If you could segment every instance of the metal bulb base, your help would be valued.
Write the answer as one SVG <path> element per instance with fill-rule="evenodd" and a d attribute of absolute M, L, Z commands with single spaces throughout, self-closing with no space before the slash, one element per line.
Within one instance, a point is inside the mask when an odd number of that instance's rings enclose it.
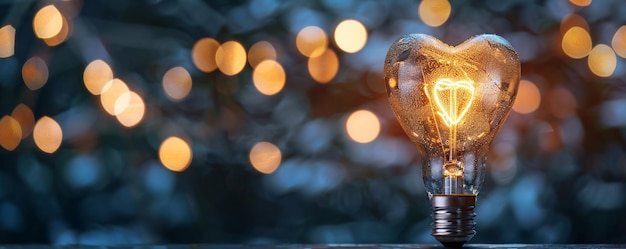
<path fill-rule="evenodd" d="M 433 195 L 430 199 L 433 211 L 432 216 L 432 236 L 446 247 L 462 247 L 468 241 L 473 238 L 476 232 L 474 229 L 476 224 L 474 220 L 476 215 L 474 211 L 476 200 L 476 195 Z"/>

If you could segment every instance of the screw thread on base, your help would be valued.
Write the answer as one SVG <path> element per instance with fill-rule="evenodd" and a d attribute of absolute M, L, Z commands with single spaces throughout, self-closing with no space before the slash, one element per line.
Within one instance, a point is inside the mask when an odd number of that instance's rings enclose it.
<path fill-rule="evenodd" d="M 476 232 L 474 229 L 476 224 L 474 220 L 475 214 L 474 210 L 476 199 L 476 195 L 434 195 L 430 198 L 433 211 L 432 216 L 432 236 L 436 238 L 442 244 L 447 247 L 461 247 L 474 236 Z"/>

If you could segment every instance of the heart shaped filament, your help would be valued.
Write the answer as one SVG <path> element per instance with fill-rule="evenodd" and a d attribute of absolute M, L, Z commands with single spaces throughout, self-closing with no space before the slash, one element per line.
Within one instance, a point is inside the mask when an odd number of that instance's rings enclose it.
<path fill-rule="evenodd" d="M 451 127 L 458 124 L 463 118 L 469 109 L 474 97 L 474 89 L 473 84 L 467 81 L 458 81 L 454 82 L 449 79 L 445 78 L 436 82 L 433 91 L 434 100 L 438 109 L 437 113 L 442 117 L 446 126 Z"/>

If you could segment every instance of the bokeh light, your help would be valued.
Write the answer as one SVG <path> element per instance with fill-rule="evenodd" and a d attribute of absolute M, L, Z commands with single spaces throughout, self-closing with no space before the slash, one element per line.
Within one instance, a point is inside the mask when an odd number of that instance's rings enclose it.
<path fill-rule="evenodd" d="M 350 53 L 355 53 L 361 50 L 365 45 L 367 41 L 368 36 L 366 28 L 363 24 L 356 20 L 348 19 L 350 20 L 345 20 L 338 24 L 335 30 L 334 35 L 335 42 L 339 48 L 345 52 Z"/>
<path fill-rule="evenodd" d="M 43 116 L 45 117 L 40 118 L 35 125 L 33 132 L 33 137 L 34 141 L 38 148 L 44 152 L 51 154 L 57 151 L 60 146 L 62 142 L 63 137 L 63 133 L 61 128 L 59 124 L 53 119 L 47 116 Z"/>
<path fill-rule="evenodd" d="M 248 54 L 248 60 L 251 67 L 254 68 L 260 63 L 265 60 L 276 60 L 277 56 L 276 51 L 273 45 L 266 41 L 259 41 L 250 47 Z"/>
<path fill-rule="evenodd" d="M 265 95 L 274 95 L 281 91 L 285 84 L 286 78 L 285 72 L 282 66 L 277 62 L 273 60 L 266 60 L 257 65 L 258 66 L 254 69 L 253 76 L 253 81 L 254 85 L 258 91 Z"/>
<path fill-rule="evenodd" d="M 560 25 L 560 31 L 561 35 L 563 35 L 572 28 L 574 27 L 578 27 L 582 28 L 588 32 L 590 31 L 589 25 L 585 19 L 581 16 L 577 14 L 571 13 L 562 18 Z"/>
<path fill-rule="evenodd" d="M 339 67 L 339 62 L 338 58 L 336 54 L 332 49 L 328 48 L 321 55 L 316 57 L 312 57 L 308 59 L 308 70 L 310 74 L 314 80 L 320 83 L 327 83 L 331 81 L 336 75 L 338 71 Z"/>
<path fill-rule="evenodd" d="M 213 71 L 217 68 L 216 59 L 215 55 L 220 45 L 219 42 L 212 38 L 207 37 L 199 40 L 195 43 L 192 49 L 192 60 L 194 64 L 200 71 L 208 73 Z"/>
<path fill-rule="evenodd" d="M 584 29 L 580 27 L 572 27 L 563 35 L 562 42 L 562 49 L 566 55 L 572 58 L 578 59 L 583 58 L 589 54 L 591 50 L 592 46 L 592 41 L 590 36 L 588 32 Z"/>
<path fill-rule="evenodd" d="M 250 162 L 254 168 L 259 172 L 265 174 L 270 174 L 277 170 L 281 162 L 282 157 L 281 152 L 279 148 L 273 144 L 269 142 L 259 142 L 254 145 L 250 151 L 249 156 Z"/>
<path fill-rule="evenodd" d="M 100 97 L 101 104 L 105 111 L 111 115 L 116 115 L 123 111 L 128 104 L 130 100 L 129 98 L 122 98 L 126 101 L 118 101 L 118 99 L 123 94 L 129 91 L 128 86 L 121 79 L 115 78 L 107 83 L 103 88 Z"/>
<path fill-rule="evenodd" d="M 516 98 L 512 108 L 516 112 L 522 114 L 528 114 L 533 112 L 537 110 L 540 105 L 541 101 L 541 95 L 539 90 L 537 86 L 533 82 L 526 80 L 521 80 L 519 86 Z"/>
<path fill-rule="evenodd" d="M 118 99 L 118 101 L 126 101 L 128 98 L 128 105 L 120 112 L 116 116 L 117 120 L 125 127 L 132 127 L 137 125 L 143 119 L 145 112 L 145 104 L 141 96 L 136 93 L 132 91 L 129 91 L 122 94 Z"/>
<path fill-rule="evenodd" d="M 608 77 L 612 75 L 616 68 L 617 62 L 617 58 L 613 50 L 610 46 L 603 44 L 599 44 L 594 47 L 589 54 L 588 61 L 588 65 L 590 70 L 596 75 L 600 77 Z"/>
<path fill-rule="evenodd" d="M 0 58 L 7 58 L 13 55 L 14 54 L 15 44 L 15 28 L 11 25 L 6 25 L 1 28 L 0 29 Z"/>
<path fill-rule="evenodd" d="M 22 131 L 20 125 L 17 120 L 10 116 L 6 115 L 0 119 L 0 146 L 4 148 L 5 150 L 12 151 L 19 145 L 22 138 Z"/>
<path fill-rule="evenodd" d="M 626 58 L 626 25 L 622 25 L 616 32 L 613 36 L 611 45 L 614 50 L 616 54 L 623 58 Z"/>
<path fill-rule="evenodd" d="M 366 110 L 359 110 L 350 114 L 346 121 L 345 125 L 345 129 L 349 137 L 356 142 L 361 143 L 367 143 L 371 142 L 377 138 L 380 132 L 381 128 L 380 122 L 378 118 L 375 114 L 370 111 Z"/>
<path fill-rule="evenodd" d="M 577 6 L 583 7 L 588 6 L 592 3 L 592 0 L 570 0 L 571 3 Z"/>
<path fill-rule="evenodd" d="M 448 0 L 422 0 L 418 8 L 418 13 L 421 20 L 427 25 L 433 27 L 438 27 L 444 24 L 448 19 L 451 13 L 451 5 Z"/>
<path fill-rule="evenodd" d="M 320 28 L 316 26 L 307 26 L 298 32 L 296 39 L 296 46 L 299 52 L 303 55 L 311 58 L 320 56 L 324 53 L 328 46 L 328 39 L 326 33 Z"/>
<path fill-rule="evenodd" d="M 517 243 L 547 245 L 575 243 L 621 243 L 626 241 L 626 223 L 620 219 L 607 219 L 626 210 L 626 88 L 624 83 L 626 50 L 626 4 L 623 0 L 463 1 L 440 0 L 396 1 L 297 1 L 265 0 L 228 1 L 164 0 L 128 1 L 56 0 L 6 0 L 0 6 L 0 106 L 0 163 L 6 170 L 0 172 L 0 236 L 4 244 L 106 245 L 194 243 L 257 243 L 304 242 L 323 245 L 373 243 L 432 244 L 427 188 L 422 182 L 419 153 L 395 117 L 388 102 L 386 88 L 411 88 L 406 82 L 384 77 L 385 54 L 393 41 L 407 33 L 427 33 L 453 46 L 480 33 L 498 34 L 507 39 L 520 56 L 523 78 L 513 112 L 490 147 L 488 165 L 476 217 L 480 230 L 472 243 Z M 614 62 L 604 44 L 611 46 L 618 62 L 609 77 L 601 78 L 594 71 L 611 71 Z M 398 54 L 394 63 L 412 59 L 410 53 Z M 473 65 L 480 71 L 491 71 L 488 65 Z"/>
<path fill-rule="evenodd" d="M 563 87 L 558 87 L 549 92 L 549 97 L 545 98 L 549 104 L 549 109 L 552 115 L 558 118 L 564 119 L 575 115 L 577 108 L 577 102 L 575 96 L 567 89 Z"/>
<path fill-rule="evenodd" d="M 70 35 L 70 28 L 71 30 L 70 23 L 72 22 L 68 22 L 67 18 L 65 18 L 62 14 L 62 24 L 61 29 L 57 34 L 52 37 L 48 38 L 44 38 L 43 41 L 49 46 L 53 47 L 59 45 L 68 39 Z"/>
<path fill-rule="evenodd" d="M 162 81 L 162 85 L 164 90 L 166 94 L 171 100 L 178 101 L 183 99 L 188 95 L 192 88 L 192 80 L 191 76 L 187 70 L 182 67 L 178 66 L 170 69 L 164 74 Z"/>
<path fill-rule="evenodd" d="M 168 169 L 172 171 L 179 172 L 184 171 L 190 164 L 192 160 L 193 155 L 189 144 L 182 139 L 178 137 L 173 136 L 169 137 L 162 142 L 159 148 L 159 158 L 162 164 Z"/>
<path fill-rule="evenodd" d="M 63 22 L 63 17 L 60 11 L 53 5 L 47 5 L 39 10 L 36 14 L 33 20 L 33 29 L 37 37 L 41 39 L 46 39 L 51 38 L 57 35 L 62 30 Z"/>
<path fill-rule="evenodd" d="M 111 67 L 107 63 L 102 60 L 98 59 L 93 61 L 88 64 L 84 71 L 83 76 L 84 85 L 92 95 L 100 95 L 104 87 L 107 83 L 113 79 L 113 73 Z"/>
<path fill-rule="evenodd" d="M 16 106 L 12 112 L 11 116 L 20 124 L 22 133 L 22 139 L 26 137 L 31 134 L 33 129 L 34 123 L 34 115 L 31 109 L 27 106 L 23 104 L 20 104 Z"/>
<path fill-rule="evenodd" d="M 228 41 L 219 46 L 216 52 L 215 58 L 217 66 L 221 72 L 227 75 L 232 76 L 237 74 L 242 71 L 245 66 L 247 60 L 246 57 L 246 52 L 243 46 L 239 42 L 235 41 Z"/>
<path fill-rule="evenodd" d="M 49 75 L 48 68 L 45 61 L 39 57 L 35 56 L 25 62 L 22 68 L 22 77 L 27 87 L 31 90 L 36 90 L 42 87 L 46 84 Z"/>

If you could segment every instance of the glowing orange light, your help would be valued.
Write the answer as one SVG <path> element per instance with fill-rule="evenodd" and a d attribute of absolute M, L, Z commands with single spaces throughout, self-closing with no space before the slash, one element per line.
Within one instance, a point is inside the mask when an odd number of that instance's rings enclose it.
<path fill-rule="evenodd" d="M 176 172 L 180 172 L 185 170 L 190 164 L 192 160 L 192 152 L 189 144 L 182 139 L 181 138 L 172 136 L 173 137 L 169 137 L 161 143 L 159 150 L 159 158 L 162 164 L 168 169 Z"/>
<path fill-rule="evenodd" d="M 528 114 L 533 112 L 537 110 L 540 105 L 541 101 L 541 95 L 539 90 L 537 86 L 533 82 L 526 80 L 521 80 L 519 86 L 516 99 L 512 107 L 513 111 L 522 114 Z"/>
<path fill-rule="evenodd" d="M 436 27 L 440 26 L 445 23 L 448 19 L 450 15 L 451 11 L 451 5 L 448 0 L 422 0 L 418 8 L 418 13 L 421 20 L 427 25 L 432 27 Z"/>
<path fill-rule="evenodd" d="M 167 96 L 172 100 L 176 101 L 180 100 L 184 98 L 188 95 L 191 90 L 192 86 L 192 80 L 191 76 L 185 68 L 179 66 L 170 69 L 164 74 L 162 82 L 163 88 Z"/>
<path fill-rule="evenodd" d="M 591 71 L 596 75 L 600 77 L 608 77 L 612 75 L 616 69 L 617 61 L 616 55 L 610 46 L 603 44 L 599 44 L 593 48 L 589 54 L 588 61 L 588 65 Z"/>
<path fill-rule="evenodd" d="M 363 24 L 358 21 L 349 19 L 350 20 L 345 20 L 338 24 L 335 30 L 334 35 L 335 41 L 338 47 L 345 52 L 350 53 L 355 53 L 361 50 L 365 45 L 367 41 L 367 31 Z"/>
<path fill-rule="evenodd" d="M 468 111 L 474 98 L 474 87 L 472 82 L 464 81 L 460 81 L 454 82 L 449 79 L 441 79 L 434 84 L 432 95 L 439 110 L 437 112 L 442 118 L 445 124 L 449 127 L 456 125 L 460 122 Z"/>
<path fill-rule="evenodd" d="M 31 134 L 33 129 L 34 123 L 34 115 L 31 109 L 27 106 L 23 104 L 19 104 L 19 105 L 15 107 L 11 115 L 16 121 L 20 124 L 22 133 L 22 139 L 26 137 Z"/>
<path fill-rule="evenodd" d="M 118 100 L 123 94 L 129 91 L 128 85 L 119 79 L 115 78 L 107 83 L 103 88 L 100 97 L 101 103 L 106 112 L 112 115 L 116 115 L 123 111 L 127 107 L 130 100 L 129 98 L 125 98 L 119 101 Z"/>
<path fill-rule="evenodd" d="M 616 54 L 623 58 L 626 58 L 626 25 L 622 25 L 616 32 L 613 36 L 611 45 L 614 50 Z"/>
<path fill-rule="evenodd" d="M 71 28 L 70 26 L 71 22 L 67 22 L 69 21 L 63 16 L 62 17 L 62 24 L 61 29 L 57 34 L 52 37 L 43 39 L 46 44 L 51 47 L 56 46 L 62 43 L 67 40 L 70 34 L 70 30 Z"/>
<path fill-rule="evenodd" d="M 582 28 L 588 32 L 589 32 L 590 29 L 588 24 L 586 20 L 581 16 L 577 14 L 569 14 L 562 18 L 560 25 L 560 31 L 561 35 L 563 35 L 570 29 L 574 27 L 578 27 Z"/>
<path fill-rule="evenodd" d="M 268 142 L 259 142 L 253 146 L 249 154 L 249 158 L 252 165 L 256 170 L 264 174 L 270 174 L 274 172 L 279 166 L 282 158 L 280 149 L 273 144 Z"/>
<path fill-rule="evenodd" d="M 48 68 L 45 62 L 40 57 L 34 56 L 25 62 L 22 68 L 22 76 L 25 83 L 27 87 L 31 90 L 36 90 L 44 86 L 48 79 L 49 71 L 48 73 Z"/>
<path fill-rule="evenodd" d="M 34 141 L 38 148 L 44 152 L 51 154 L 55 152 L 60 146 L 62 141 L 63 135 L 62 129 L 58 123 L 53 119 L 47 116 L 44 116 L 38 120 L 34 127 L 33 134 Z"/>
<path fill-rule="evenodd" d="M 63 22 L 63 17 L 57 8 L 53 5 L 47 5 L 39 10 L 36 14 L 33 20 L 33 29 L 37 37 L 41 39 L 48 39 L 53 37 L 57 35 L 62 30 Z"/>
<path fill-rule="evenodd" d="M 331 81 L 336 75 L 338 71 L 339 65 L 338 57 L 332 49 L 327 49 L 320 56 L 316 57 L 309 58 L 308 63 L 308 68 L 309 72 L 313 79 L 320 83 L 327 83 Z"/>
<path fill-rule="evenodd" d="M 570 0 L 571 3 L 578 6 L 582 7 L 589 6 L 592 2 L 592 0 Z"/>
<path fill-rule="evenodd" d="M 214 71 L 217 67 L 215 55 L 220 45 L 219 42 L 212 38 L 202 38 L 196 42 L 192 49 L 192 59 L 194 64 L 200 71 L 208 73 Z"/>
<path fill-rule="evenodd" d="M 242 71 L 245 66 L 246 62 L 246 52 L 243 46 L 239 42 L 233 41 L 228 41 L 219 47 L 216 52 L 215 58 L 217 66 L 221 72 L 225 74 L 230 76 L 235 75 Z"/>
<path fill-rule="evenodd" d="M 321 28 L 314 26 L 309 26 L 304 28 L 297 34 L 296 39 L 296 46 L 299 52 L 303 55 L 309 57 L 317 57 L 322 55 L 327 48 L 328 44 L 327 34 Z"/>
<path fill-rule="evenodd" d="M 266 41 L 261 41 L 256 43 L 249 49 L 248 56 L 248 61 L 252 68 L 254 68 L 260 63 L 265 60 L 276 60 L 276 51 L 272 44 Z"/>
<path fill-rule="evenodd" d="M 0 58 L 6 58 L 11 56 L 14 55 L 15 41 L 15 28 L 11 25 L 6 25 L 1 28 L 0 29 Z"/>
<path fill-rule="evenodd" d="M 572 58 L 578 59 L 583 58 L 588 55 L 591 50 L 592 46 L 591 36 L 589 34 L 586 30 L 580 27 L 572 27 L 563 35 L 562 44 L 562 48 L 565 54 Z"/>
<path fill-rule="evenodd" d="M 19 144 L 22 138 L 22 131 L 19 123 L 11 116 L 6 115 L 0 119 L 0 146 L 9 151 L 13 151 Z"/>
<path fill-rule="evenodd" d="M 137 93 L 130 91 L 121 94 L 117 101 L 126 101 L 123 99 L 128 99 L 128 104 L 120 113 L 116 115 L 117 120 L 125 127 L 132 127 L 136 125 L 143 119 L 145 111 L 145 105 L 143 99 Z"/>
<path fill-rule="evenodd" d="M 370 111 L 366 110 L 359 110 L 354 112 L 347 118 L 345 127 L 348 135 L 351 139 L 359 143 L 367 143 L 371 142 L 376 139 L 380 132 L 381 127 L 379 120 L 375 114 Z"/>
<path fill-rule="evenodd" d="M 254 69 L 253 76 L 253 81 L 254 85 L 258 91 L 265 95 L 272 95 L 276 94 L 281 91 L 285 83 L 286 78 L 284 69 L 282 67 L 278 62 L 271 60 L 266 60 L 257 65 L 258 66 Z"/>
<path fill-rule="evenodd" d="M 85 68 L 83 76 L 84 84 L 91 94 L 96 95 L 100 95 L 104 86 L 113 79 L 113 74 L 112 70 L 108 64 L 102 60 L 98 59 L 93 61 Z"/>

